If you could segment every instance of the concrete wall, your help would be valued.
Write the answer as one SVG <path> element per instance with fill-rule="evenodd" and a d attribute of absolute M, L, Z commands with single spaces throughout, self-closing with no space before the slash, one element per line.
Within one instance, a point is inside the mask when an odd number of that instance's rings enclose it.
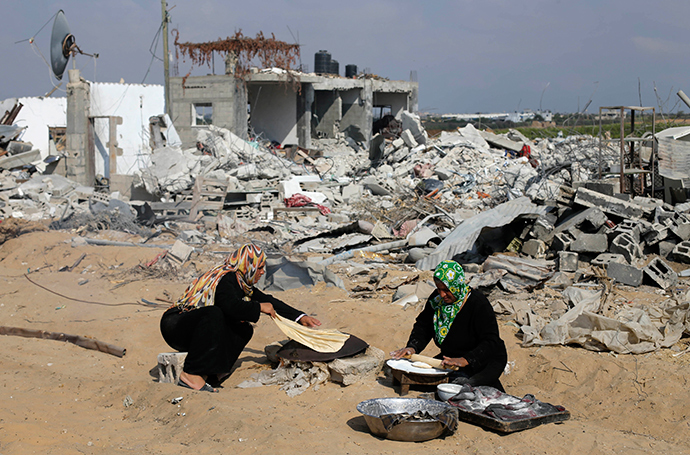
<path fill-rule="evenodd" d="M 365 142 L 369 139 L 363 135 L 366 128 L 365 122 L 368 116 L 366 114 L 366 108 L 362 94 L 364 89 L 352 89 L 340 92 L 342 103 L 342 119 L 340 123 L 340 131 L 345 133 L 356 141 L 361 142 Z"/>
<path fill-rule="evenodd" d="M 299 143 L 297 132 L 297 94 L 291 87 L 284 84 L 268 83 L 257 84 L 253 83 L 248 88 L 248 98 L 250 106 L 250 123 L 258 137 L 260 133 L 262 138 L 277 142 L 284 145 Z"/>
<path fill-rule="evenodd" d="M 150 134 L 149 117 L 164 114 L 165 110 L 164 101 L 164 87 L 159 85 L 99 83 L 91 82 L 91 117 L 107 116 L 118 117 L 122 118 L 122 123 L 117 126 L 117 144 L 109 144 L 109 136 L 110 120 L 103 118 L 94 118 L 95 172 L 108 177 L 112 174 L 121 174 L 130 175 L 140 168 L 150 165 L 150 154 L 152 150 L 149 141 Z M 122 154 L 116 157 L 116 169 L 110 169 L 108 151 L 111 145 L 120 148 Z"/>
<path fill-rule="evenodd" d="M 409 111 L 408 104 L 408 93 L 381 93 L 373 92 L 373 107 L 386 106 L 391 106 L 391 114 L 395 117 L 399 119 L 401 114 L 405 109 Z"/>
<path fill-rule="evenodd" d="M 182 141 L 182 149 L 193 148 L 196 143 L 197 130 L 204 126 L 196 126 L 193 111 L 193 105 L 200 103 L 210 103 L 213 108 L 213 115 L 212 122 L 215 126 L 226 128 L 242 138 L 247 139 L 247 93 L 244 83 L 236 80 L 234 76 L 218 75 L 189 77 L 183 88 L 181 76 L 170 78 L 170 93 L 173 123 Z"/>
<path fill-rule="evenodd" d="M 43 158 L 48 157 L 49 147 L 49 127 L 66 127 L 66 122 L 67 98 L 43 98 L 33 97 L 31 98 L 14 98 L 6 100 L 0 106 L 0 113 L 4 114 L 5 110 L 10 110 L 18 100 L 23 106 L 15 120 L 14 124 L 18 126 L 27 127 L 20 136 L 19 140 L 32 143 L 34 149 L 40 150 Z"/>
<path fill-rule="evenodd" d="M 342 101 L 337 90 L 332 90 L 326 91 L 324 90 L 316 91 L 315 89 L 313 111 L 315 115 L 315 121 L 312 126 L 312 132 L 317 137 L 334 138 L 339 129 L 340 121 L 342 117 Z"/>

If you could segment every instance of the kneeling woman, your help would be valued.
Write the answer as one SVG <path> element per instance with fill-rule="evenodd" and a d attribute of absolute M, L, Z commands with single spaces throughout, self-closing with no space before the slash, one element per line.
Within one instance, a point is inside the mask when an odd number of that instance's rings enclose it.
<path fill-rule="evenodd" d="M 304 326 L 313 327 L 321 324 L 318 320 L 253 287 L 265 272 L 266 255 L 260 248 L 252 244 L 246 244 L 229 256 L 224 262 L 194 280 L 177 303 L 163 314 L 160 324 L 162 336 L 173 349 L 188 353 L 178 385 L 198 390 L 217 392 L 208 382 L 218 385 L 229 376 L 233 365 L 253 335 L 253 328 L 250 322 L 257 322 L 261 312 L 272 317 L 277 313 Z"/>
<path fill-rule="evenodd" d="M 422 352 L 432 338 L 441 351 L 437 358 L 443 358 L 443 365 L 460 367 L 452 376 L 452 382 L 469 384 L 473 386 L 486 385 L 504 391 L 499 379 L 507 362 L 506 346 L 500 337 L 497 321 L 491 305 L 486 297 L 480 291 L 472 291 L 465 282 L 465 276 L 462 267 L 456 261 L 442 261 L 434 271 L 434 280 L 437 288 L 428 299 L 424 308 L 417 318 L 406 346 L 390 353 L 394 359 Z"/>

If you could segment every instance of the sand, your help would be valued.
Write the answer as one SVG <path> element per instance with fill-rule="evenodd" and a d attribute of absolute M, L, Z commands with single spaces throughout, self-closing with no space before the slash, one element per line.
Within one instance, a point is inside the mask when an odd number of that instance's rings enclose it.
<path fill-rule="evenodd" d="M 149 305 L 141 302 L 177 297 L 187 285 L 186 279 L 147 276 L 136 269 L 152 259 L 163 249 L 98 246 L 71 247 L 73 233 L 49 231 L 24 234 L 0 245 L 0 325 L 81 335 L 126 348 L 123 358 L 62 342 L 0 335 L 0 454 L 103 454 L 126 453 L 165 454 L 191 453 L 354 454 L 425 453 L 595 454 L 690 453 L 688 379 L 690 354 L 674 356 L 671 349 L 638 356 L 591 352 L 577 347 L 522 348 L 515 323 L 499 320 L 502 337 L 506 342 L 511 370 L 501 378 L 508 393 L 518 396 L 530 393 L 543 401 L 564 406 L 573 415 L 569 421 L 504 435 L 461 422 L 453 435 L 421 443 L 390 441 L 373 437 L 355 406 L 369 398 L 398 396 L 391 380 L 382 374 L 376 380 L 345 386 L 330 382 L 291 399 L 275 385 L 241 390 L 235 386 L 263 369 L 270 369 L 263 350 L 266 345 L 285 338 L 272 321 L 263 316 L 255 328 L 255 335 L 239 359 L 234 372 L 218 394 L 192 391 L 172 384 L 159 384 L 152 374 L 158 353 L 171 351 L 160 335 L 158 323 L 167 304 Z M 382 293 L 376 298 L 353 298 L 342 289 L 320 285 L 273 294 L 322 320 L 323 326 L 348 332 L 387 352 L 404 345 L 419 308 L 406 309 L 391 304 L 391 293 Z M 186 274 L 210 265 L 212 257 L 193 255 Z M 348 289 L 367 281 L 367 276 L 350 279 L 343 273 Z M 397 276 L 411 276 L 420 272 L 395 266 Z M 57 270 L 72 265 L 85 252 L 84 260 L 71 272 Z M 126 240 L 124 233 L 104 233 L 103 238 Z M 409 396 L 414 397 L 429 391 L 413 389 Z M 423 354 L 436 355 L 432 345 Z M 172 243 L 170 237 L 155 240 Z"/>

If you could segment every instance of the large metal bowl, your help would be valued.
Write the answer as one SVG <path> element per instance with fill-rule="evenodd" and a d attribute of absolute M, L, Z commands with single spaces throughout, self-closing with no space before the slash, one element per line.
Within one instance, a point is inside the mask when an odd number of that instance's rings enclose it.
<path fill-rule="evenodd" d="M 433 419 L 403 421 L 387 430 L 381 418 L 382 415 L 407 413 L 412 414 L 418 411 L 426 411 L 433 415 L 438 414 L 449 408 L 455 410 L 451 405 L 433 400 L 414 398 L 395 397 L 393 398 L 379 398 L 367 400 L 359 403 L 357 409 L 364 417 L 371 432 L 375 435 L 383 438 L 402 441 L 426 441 L 440 436 L 444 431 L 444 426 L 440 421 Z"/>

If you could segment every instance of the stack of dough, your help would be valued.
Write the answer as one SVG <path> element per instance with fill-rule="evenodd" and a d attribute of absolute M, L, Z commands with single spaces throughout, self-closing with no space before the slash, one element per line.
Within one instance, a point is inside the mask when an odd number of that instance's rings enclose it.
<path fill-rule="evenodd" d="M 284 318 L 277 314 L 274 320 L 282 332 L 290 339 L 298 342 L 318 352 L 325 353 L 332 353 L 340 350 L 350 336 L 350 335 L 331 329 L 316 329 L 305 327 L 295 322 Z"/>

